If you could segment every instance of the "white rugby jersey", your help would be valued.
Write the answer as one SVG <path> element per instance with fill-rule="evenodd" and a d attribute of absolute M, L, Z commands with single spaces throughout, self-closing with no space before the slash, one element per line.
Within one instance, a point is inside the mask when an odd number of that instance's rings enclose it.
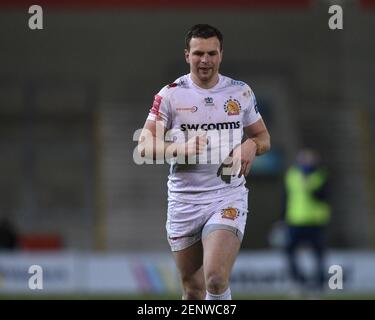
<path fill-rule="evenodd" d="M 191 159 L 186 164 L 180 163 L 176 160 L 171 161 L 170 173 L 168 179 L 168 193 L 170 197 L 180 201 L 196 203 L 204 203 L 215 198 L 219 198 L 224 194 L 228 195 L 239 190 L 235 187 L 244 186 L 245 177 L 231 177 L 229 184 L 216 175 L 221 163 L 233 148 L 240 143 L 243 133 L 243 128 L 252 124 L 259 120 L 261 116 L 258 111 L 254 94 L 249 86 L 245 83 L 220 75 L 218 83 L 212 88 L 208 89 L 201 88 L 192 81 L 190 73 L 179 78 L 173 83 L 166 86 L 155 96 L 153 104 L 147 119 L 155 121 L 162 121 L 168 132 L 166 139 L 178 142 L 186 142 L 188 138 L 201 132 L 206 132 L 209 140 L 207 147 L 207 153 Z"/>

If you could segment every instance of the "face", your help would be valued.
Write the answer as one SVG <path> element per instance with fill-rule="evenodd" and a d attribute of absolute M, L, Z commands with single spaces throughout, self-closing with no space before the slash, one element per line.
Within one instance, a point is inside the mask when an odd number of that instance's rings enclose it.
<path fill-rule="evenodd" d="M 222 52 L 220 49 L 220 42 L 217 37 L 212 37 L 207 39 L 201 38 L 192 38 L 190 41 L 190 50 L 185 49 L 185 57 L 186 61 L 190 66 L 190 71 L 192 75 L 194 82 L 200 86 L 204 88 L 209 88 L 213 86 L 217 83 L 218 79 L 219 67 L 222 60 Z"/>
<path fill-rule="evenodd" d="M 308 167 L 314 167 L 318 162 L 318 158 L 317 154 L 313 151 L 308 149 L 304 149 L 300 151 L 299 152 L 297 156 L 297 161 L 301 166 Z"/>

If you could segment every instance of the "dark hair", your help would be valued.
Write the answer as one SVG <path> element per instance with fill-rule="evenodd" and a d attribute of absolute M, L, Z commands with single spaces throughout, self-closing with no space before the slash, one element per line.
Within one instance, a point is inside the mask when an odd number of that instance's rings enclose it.
<path fill-rule="evenodd" d="M 220 50 L 222 50 L 223 46 L 223 36 L 221 32 L 217 29 L 214 27 L 207 24 L 197 24 L 193 26 L 192 26 L 190 30 L 188 32 L 185 38 L 185 46 L 188 51 L 190 48 L 190 41 L 193 37 L 196 38 L 202 38 L 206 39 L 212 37 L 217 37 L 220 43 Z"/>

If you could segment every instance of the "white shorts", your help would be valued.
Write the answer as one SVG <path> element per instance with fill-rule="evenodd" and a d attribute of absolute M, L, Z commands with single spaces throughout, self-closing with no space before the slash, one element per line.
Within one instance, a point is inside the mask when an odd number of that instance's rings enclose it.
<path fill-rule="evenodd" d="M 180 251 L 190 246 L 204 238 L 211 232 L 218 229 L 231 231 L 242 241 L 246 224 L 248 209 L 248 190 L 240 188 L 239 194 L 204 204 L 199 204 L 185 203 L 170 199 L 168 203 L 168 215 L 166 225 L 168 240 L 172 251 Z"/>

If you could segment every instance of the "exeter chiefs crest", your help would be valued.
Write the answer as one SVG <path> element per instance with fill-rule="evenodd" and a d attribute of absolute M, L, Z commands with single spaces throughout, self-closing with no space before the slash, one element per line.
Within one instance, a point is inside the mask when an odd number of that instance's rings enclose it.
<path fill-rule="evenodd" d="M 238 210 L 235 208 L 224 208 L 226 209 L 222 209 L 221 214 L 222 218 L 233 220 L 235 220 L 239 215 Z"/>
<path fill-rule="evenodd" d="M 240 102 L 238 100 L 230 98 L 225 102 L 224 107 L 225 113 L 226 111 L 228 115 L 239 115 L 241 108 Z"/>

